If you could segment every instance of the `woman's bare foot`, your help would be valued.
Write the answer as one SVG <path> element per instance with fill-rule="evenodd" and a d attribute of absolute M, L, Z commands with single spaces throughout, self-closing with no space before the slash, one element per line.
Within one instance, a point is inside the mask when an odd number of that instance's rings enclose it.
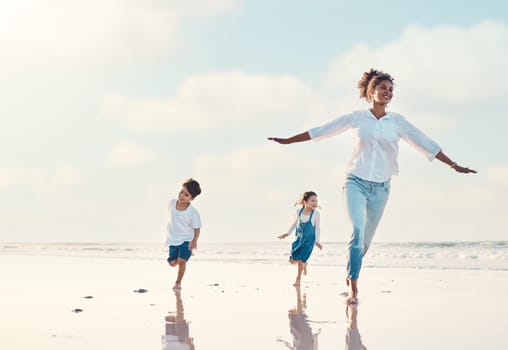
<path fill-rule="evenodd" d="M 353 279 L 347 278 L 346 283 L 349 288 L 348 296 L 346 300 L 347 305 L 348 304 L 357 304 L 358 302 L 358 290 L 357 285 L 358 279 Z"/>

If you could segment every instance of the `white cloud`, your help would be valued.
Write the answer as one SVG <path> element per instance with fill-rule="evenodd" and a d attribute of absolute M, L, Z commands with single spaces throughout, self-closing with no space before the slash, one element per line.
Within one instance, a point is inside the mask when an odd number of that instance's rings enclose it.
<path fill-rule="evenodd" d="M 0 170 L 0 190 L 7 190 L 13 186 L 18 180 L 17 176 L 18 172 L 16 169 L 10 168 L 5 168 Z"/>
<path fill-rule="evenodd" d="M 487 174 L 488 178 L 492 183 L 494 185 L 499 186 L 503 188 L 508 189 L 508 166 L 506 165 L 499 165 L 497 166 L 491 167 L 491 168 L 487 170 Z"/>
<path fill-rule="evenodd" d="M 149 162 L 153 159 L 153 152 L 149 148 L 130 142 L 122 141 L 114 145 L 108 157 L 107 162 L 110 166 L 127 167 L 132 167 L 144 165 Z"/>
<path fill-rule="evenodd" d="M 141 0 L 110 0 L 106 1 L 94 0 L 85 1 L 75 0 L 50 0 L 46 1 L 28 0 L 19 0 L 2 7 L 0 14 L 0 41 L 2 45 L 0 64 L 6 71 L 27 66 L 66 65 L 75 68 L 116 65 L 139 61 L 152 61 L 166 57 L 183 43 L 180 31 L 181 22 L 191 15 L 210 16 L 229 10 L 235 6 L 236 0 L 195 0 L 185 1 L 186 6 L 182 7 L 179 1 Z"/>
<path fill-rule="evenodd" d="M 506 62 L 508 55 L 508 27 L 503 23 L 486 22 L 467 28 L 441 26 L 431 29 L 414 26 L 407 28 L 396 41 L 375 48 L 361 43 L 335 59 L 325 82 L 326 87 L 341 94 L 357 94 L 356 85 L 362 73 L 372 67 L 391 73 L 395 79 L 395 93 L 392 105 L 419 123 L 427 118 L 444 121 L 448 128 L 454 128 L 456 115 L 450 107 L 458 104 L 465 106 L 499 100 L 508 94 Z"/>
<path fill-rule="evenodd" d="M 53 169 L 41 168 L 6 168 L 0 169 L 0 191 L 6 192 L 9 191 L 18 191 L 23 189 L 31 191 L 36 193 L 49 195 L 67 191 L 79 184 L 82 180 L 80 175 L 70 166 L 64 164 Z"/>
<path fill-rule="evenodd" d="M 247 133 L 263 132 L 270 129 L 278 134 L 273 136 L 288 136 L 299 129 L 304 120 L 310 127 L 330 119 L 338 113 L 347 112 L 357 106 L 364 109 L 367 105 L 358 99 L 355 86 L 362 71 L 373 63 L 396 76 L 396 110 L 404 113 L 425 131 L 438 128 L 446 133 L 464 126 L 452 109 L 476 103 L 476 110 L 482 110 L 490 98 L 502 101 L 500 96 L 506 93 L 506 71 L 500 68 L 502 59 L 506 57 L 506 26 L 486 23 L 466 30 L 448 27 L 427 30 L 414 26 L 393 42 L 381 47 L 357 47 L 340 57 L 331 70 L 329 85 L 321 90 L 313 88 L 297 76 L 250 74 L 236 71 L 188 76 L 181 83 L 175 94 L 164 98 L 112 95 L 104 98 L 103 116 L 134 131 L 157 132 L 172 132 L 195 130 L 213 131 L 202 135 L 208 138 L 193 142 L 185 152 L 172 152 L 166 165 L 153 164 L 156 155 L 151 149 L 132 142 L 118 142 L 105 160 L 110 165 L 120 167 L 140 166 L 152 161 L 155 183 L 140 180 L 133 188 L 146 188 L 146 197 L 131 205 L 117 198 L 106 183 L 90 183 L 103 202 L 98 210 L 96 198 L 88 198 L 83 191 L 74 197 L 76 208 L 87 211 L 88 226 L 81 229 L 84 238 L 91 232 L 104 232 L 122 240 L 127 233 L 138 238 L 139 232 L 156 232 L 144 228 L 153 224 L 154 206 L 160 205 L 161 218 L 165 213 L 166 193 L 174 193 L 188 172 L 203 184 L 203 195 L 195 201 L 203 216 L 203 240 L 271 240 L 280 229 L 287 229 L 294 202 L 303 191 L 311 189 L 317 192 L 322 206 L 323 240 L 345 240 L 349 230 L 341 207 L 341 176 L 351 149 L 351 133 L 320 143 L 306 143 L 305 145 L 278 146 L 265 140 L 266 144 L 252 146 L 237 137 L 229 139 L 230 126 Z M 504 218 L 501 208 L 507 207 L 500 190 L 506 189 L 507 166 L 499 166 L 488 171 L 490 183 L 486 181 L 475 186 L 455 185 L 449 189 L 449 183 L 466 179 L 452 173 L 445 184 L 441 175 L 411 176 L 409 169 L 415 164 L 426 169 L 433 166 L 411 150 L 414 164 L 401 157 L 401 178 L 407 181 L 404 186 L 395 186 L 377 240 L 462 239 L 466 236 L 473 240 L 478 232 L 487 232 L 476 239 L 499 237 Z M 0 191 L 19 199 L 27 191 L 50 194 L 72 189 L 82 182 L 81 176 L 70 167 L 22 169 L 22 168 L 0 169 Z M 150 2 L 147 7 L 161 6 L 169 18 L 176 18 L 176 33 L 171 28 L 160 34 L 169 36 L 160 52 L 157 45 L 146 51 L 152 58 L 174 47 L 179 21 L 185 16 L 200 16 L 202 13 L 191 14 L 192 9 L 167 6 L 162 2 Z M 69 62 L 79 56 L 92 62 L 101 62 L 101 45 L 107 42 L 99 37 L 96 43 L 92 34 L 82 34 L 91 43 L 86 49 L 76 48 L 81 54 L 73 57 L 50 51 L 36 57 L 42 60 L 68 59 Z M 488 133 L 475 129 L 476 124 L 469 125 L 479 139 L 466 138 L 464 143 L 474 143 L 477 150 L 485 144 Z M 469 49 L 469 68 L 448 67 L 448 63 L 458 59 Z M 64 207 L 60 213 L 61 201 L 56 201 L 54 217 L 67 216 L 78 210 Z M 52 231 L 54 218 L 38 213 L 33 215 L 35 222 L 47 219 L 46 232 Z M 125 217 L 125 213 L 143 212 L 144 216 L 130 215 L 121 225 L 113 222 L 110 217 Z M 129 46 L 117 52 L 125 54 L 125 60 L 139 59 Z M 65 236 L 76 221 L 70 220 L 65 228 L 62 226 L 61 237 Z M 182 169 L 169 169 L 169 165 L 185 159 Z M 18 216 L 12 222 L 25 222 L 22 209 L 15 213 Z M 444 41 L 458 41 L 454 52 Z M 68 36 L 74 36 L 79 27 L 70 26 Z M 440 52 L 429 59 L 423 50 Z M 220 146 L 227 146 L 231 151 L 220 153 Z M 140 29 L 141 33 L 150 33 L 154 28 Z M 29 54 L 29 45 L 18 54 Z M 479 162 L 466 158 L 474 168 Z M 482 44 L 479 38 L 498 45 Z M 116 36 L 113 29 L 104 35 Z M 46 209 L 44 199 L 38 208 Z M 142 35 L 131 43 L 136 46 Z M 494 147 L 501 150 L 504 141 Z M 110 13 L 114 3 L 107 3 Z M 486 154 L 479 151 L 470 157 Z M 480 55 L 474 61 L 471 55 Z"/>
<path fill-rule="evenodd" d="M 216 15 L 222 13 L 226 13 L 236 9 L 239 7 L 239 0 L 190 0 L 186 1 L 174 0 L 169 2 L 169 6 L 174 10 L 184 15 L 189 16 L 207 16 Z M 162 0 L 161 3 L 166 3 L 166 1 Z"/>
<path fill-rule="evenodd" d="M 67 189 L 71 188 L 78 184 L 82 181 L 80 175 L 72 167 L 65 165 L 57 167 L 55 171 L 51 177 L 52 185 L 50 181 L 50 186 L 54 188 Z"/>
<path fill-rule="evenodd" d="M 326 239 L 337 241 L 337 237 L 332 236 L 337 217 L 339 197 L 339 177 L 341 173 L 340 166 L 332 165 L 325 159 L 320 158 L 319 154 L 312 156 L 312 147 L 306 147 L 307 152 L 295 148 L 267 142 L 266 144 L 243 148 L 224 154 L 204 154 L 196 160 L 195 175 L 203 187 L 203 196 L 195 203 L 201 212 L 208 232 L 218 235 L 211 240 L 237 240 L 250 241 L 274 239 L 276 233 L 289 227 L 295 210 L 294 203 L 304 191 L 312 190 L 317 192 L 320 201 L 327 215 L 323 222 L 325 229 L 329 228 Z M 231 237 L 230 232 L 238 232 L 235 236 Z"/>
<path fill-rule="evenodd" d="M 212 73 L 190 76 L 183 81 L 175 95 L 162 98 L 111 95 L 105 98 L 103 104 L 103 114 L 109 118 L 125 125 L 131 130 L 142 131 L 170 131 L 209 130 L 232 126 L 262 127 L 268 121 L 272 127 L 278 123 L 299 118 L 324 121 L 323 116 L 331 116 L 367 106 L 358 97 L 356 86 L 362 72 L 372 66 L 391 72 L 396 78 L 396 88 L 393 106 L 426 131 L 454 131 L 457 127 L 459 116 L 453 106 L 465 106 L 498 99 L 508 93 L 505 82 L 508 78 L 503 58 L 508 56 L 508 28 L 502 24 L 486 22 L 467 29 L 443 26 L 428 30 L 418 27 L 411 27 L 404 31 L 399 39 L 380 47 L 358 45 L 336 59 L 327 75 L 323 89 L 317 90 L 310 87 L 298 78 L 291 76 L 250 75 L 239 71 Z"/>
<path fill-rule="evenodd" d="M 316 92 L 294 77 L 282 76 L 248 75 L 242 72 L 213 73 L 188 77 L 183 83 L 175 96 L 164 98 L 130 98 L 118 95 L 106 97 L 103 104 L 103 114 L 110 119 L 124 123 L 129 129 L 137 131 L 162 131 L 207 130 L 237 125 L 262 127 L 264 123 L 274 123 L 282 120 L 286 121 L 297 116 L 305 116 L 318 108 L 323 102 Z"/>

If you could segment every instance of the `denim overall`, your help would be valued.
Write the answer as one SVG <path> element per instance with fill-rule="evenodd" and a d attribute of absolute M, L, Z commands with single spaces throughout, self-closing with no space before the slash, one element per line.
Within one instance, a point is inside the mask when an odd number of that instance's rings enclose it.
<path fill-rule="evenodd" d="M 290 260 L 297 260 L 305 262 L 307 261 L 311 254 L 315 243 L 315 228 L 312 224 L 312 217 L 314 213 L 314 209 L 311 213 L 307 222 L 302 222 L 300 217 L 303 210 L 303 207 L 298 214 L 298 223 L 296 229 L 296 238 L 292 245 Z"/>

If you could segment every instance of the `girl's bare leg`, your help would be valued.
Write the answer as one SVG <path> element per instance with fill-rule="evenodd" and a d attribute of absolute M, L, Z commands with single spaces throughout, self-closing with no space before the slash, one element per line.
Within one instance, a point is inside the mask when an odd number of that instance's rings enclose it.
<path fill-rule="evenodd" d="M 305 264 L 301 261 L 297 261 L 297 276 L 294 284 L 292 285 L 297 286 L 301 285 L 300 284 L 301 277 L 303 269 L 303 264 Z"/>

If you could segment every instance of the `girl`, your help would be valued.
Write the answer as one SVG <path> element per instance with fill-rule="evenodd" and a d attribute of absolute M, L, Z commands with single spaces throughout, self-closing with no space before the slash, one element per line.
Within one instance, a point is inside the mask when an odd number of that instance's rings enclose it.
<path fill-rule="evenodd" d="M 316 210 L 317 206 L 317 194 L 312 191 L 304 192 L 300 200 L 294 205 L 301 205 L 296 214 L 296 218 L 287 233 L 278 236 L 279 239 L 283 239 L 289 236 L 292 231 L 296 229 L 296 236 L 295 240 L 292 244 L 290 259 L 290 263 L 297 265 L 297 276 L 294 285 L 299 287 L 302 273 L 306 274 L 306 269 L 307 261 L 310 256 L 315 244 L 320 250 L 323 246 L 319 243 L 320 227 L 320 214 Z"/>
<path fill-rule="evenodd" d="M 363 258 L 369 247 L 384 210 L 390 190 L 390 180 L 392 175 L 398 174 L 398 143 L 401 138 L 424 155 L 430 161 L 436 158 L 458 173 L 476 173 L 476 171 L 459 165 L 443 153 L 442 148 L 413 125 L 401 115 L 388 111 L 387 107 L 393 96 L 394 87 L 391 75 L 371 68 L 369 72 L 364 72 L 358 84 L 360 96 L 370 103 L 370 108 L 350 113 L 337 118 L 323 125 L 287 138 L 269 137 L 268 139 L 281 144 L 288 144 L 313 140 L 317 141 L 351 130 L 355 137 L 352 154 L 346 170 L 346 180 L 343 188 L 346 210 L 351 223 L 351 235 L 348 245 L 347 278 L 346 283 L 349 289 L 347 303 L 357 303 L 358 290 L 357 285 Z"/>

